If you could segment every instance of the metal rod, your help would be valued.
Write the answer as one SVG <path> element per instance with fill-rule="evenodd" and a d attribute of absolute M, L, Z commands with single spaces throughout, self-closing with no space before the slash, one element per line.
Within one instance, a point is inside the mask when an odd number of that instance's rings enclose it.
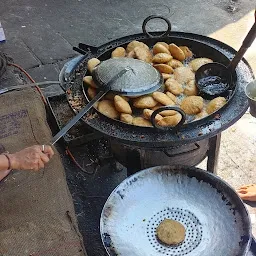
<path fill-rule="evenodd" d="M 221 137 L 221 133 L 220 133 L 215 136 L 209 139 L 209 149 L 207 153 L 208 158 L 207 163 L 207 171 L 208 171 L 216 175 L 217 175 L 217 169 L 219 154 L 220 145 Z"/>
<path fill-rule="evenodd" d="M 109 90 L 104 90 L 106 91 L 101 91 L 80 111 L 71 121 L 67 123 L 67 125 L 63 128 L 52 138 L 52 142 L 51 144 L 53 145 L 69 131 L 84 115 L 92 108 L 94 104 L 104 96 Z"/>
<path fill-rule="evenodd" d="M 92 108 L 95 103 L 102 98 L 105 94 L 111 90 L 111 85 L 117 80 L 130 70 L 129 66 L 125 68 L 118 73 L 112 78 L 110 80 L 105 86 L 104 84 L 104 89 L 97 94 L 78 114 L 63 128 L 53 137 L 52 141 L 52 145 L 53 145 L 70 130 L 85 114 L 87 112 Z"/>
<path fill-rule="evenodd" d="M 253 42 L 256 36 L 256 22 L 255 22 L 251 29 L 248 33 L 246 37 L 243 42 L 242 46 L 241 47 L 231 62 L 228 66 L 228 69 L 234 70 L 239 62 L 241 60 L 245 53 L 251 45 Z"/>

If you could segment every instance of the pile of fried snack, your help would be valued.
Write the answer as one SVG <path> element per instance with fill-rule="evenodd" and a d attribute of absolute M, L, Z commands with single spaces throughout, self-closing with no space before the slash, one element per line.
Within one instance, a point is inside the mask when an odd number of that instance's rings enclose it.
<path fill-rule="evenodd" d="M 203 65 L 213 61 L 208 58 L 195 58 L 189 48 L 185 46 L 178 46 L 172 43 L 168 44 L 164 42 L 157 42 L 151 50 L 144 42 L 132 41 L 127 45 L 126 49 L 122 47 L 117 47 L 112 53 L 111 57 L 116 58 L 120 57 L 135 58 L 151 64 L 161 73 L 164 79 L 164 87 L 161 91 L 157 91 L 150 94 L 134 98 L 117 95 L 110 92 L 100 101 L 95 106 L 101 113 L 110 118 L 119 120 L 126 123 L 139 126 L 151 127 L 152 125 L 150 118 L 154 110 L 162 106 L 176 106 L 182 109 L 187 115 L 195 117 L 192 120 L 197 120 L 215 112 L 223 106 L 226 102 L 225 97 L 219 97 L 215 98 L 209 102 L 198 95 L 198 91 L 195 82 L 195 72 Z M 165 110 L 156 115 L 156 123 L 161 126 L 165 127 L 170 126 L 175 126 L 181 121 L 181 114 L 173 110 Z M 85 86 L 87 86 L 87 95 L 90 100 L 97 94 L 97 87 L 91 76 L 85 76 L 83 79 Z M 88 71 L 92 72 L 93 68 L 100 63 L 100 60 L 93 58 L 88 61 Z"/>

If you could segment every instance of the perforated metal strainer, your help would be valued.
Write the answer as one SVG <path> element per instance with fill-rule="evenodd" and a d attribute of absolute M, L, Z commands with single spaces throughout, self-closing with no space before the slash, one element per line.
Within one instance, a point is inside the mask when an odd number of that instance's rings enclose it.
<path fill-rule="evenodd" d="M 251 238 L 251 226 L 247 211 L 242 202 L 235 192 L 223 181 L 219 178 L 200 169 L 192 168 L 163 166 L 161 167 L 155 167 L 141 171 L 123 181 L 112 193 L 108 199 L 103 209 L 100 224 L 102 240 L 105 247 L 109 255 L 131 256 L 180 256 L 184 255 L 195 256 L 201 255 L 212 256 L 224 256 L 246 255 L 250 246 Z M 178 221 L 183 224 L 186 230 L 185 240 L 177 246 L 168 246 L 160 242 L 156 235 L 156 230 L 158 226 L 165 219 L 170 219 Z"/>
<path fill-rule="evenodd" d="M 158 90 L 163 83 L 163 78 L 159 72 L 150 64 L 140 60 L 131 58 L 112 58 L 102 62 L 94 69 L 92 74 L 93 78 L 96 83 L 100 88 L 104 88 L 107 83 L 114 77 L 124 69 L 129 68 L 129 72 L 127 72 L 118 79 L 111 84 L 111 91 L 124 95 L 131 96 L 135 96 L 148 94 Z"/>
<path fill-rule="evenodd" d="M 147 235 L 152 246 L 156 251 L 165 255 L 179 256 L 186 255 L 192 251 L 200 244 L 202 237 L 202 226 L 199 220 L 192 212 L 178 208 L 171 208 L 167 207 L 154 215 L 152 217 L 147 223 Z M 158 226 L 164 219 L 170 219 L 178 221 L 186 227 L 186 239 L 178 246 L 168 246 L 161 244 L 157 238 L 156 234 L 156 230 Z"/>

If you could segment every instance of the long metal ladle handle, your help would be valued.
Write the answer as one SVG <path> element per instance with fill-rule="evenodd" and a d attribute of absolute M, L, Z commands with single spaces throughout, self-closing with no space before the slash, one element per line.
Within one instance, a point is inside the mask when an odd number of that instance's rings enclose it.
<path fill-rule="evenodd" d="M 236 67 L 239 62 L 242 58 L 249 47 L 250 47 L 254 40 L 256 36 L 256 9 L 255 12 L 255 22 L 251 29 L 248 33 L 246 37 L 243 42 L 242 46 L 241 47 L 233 59 L 228 66 L 228 69 L 233 70 L 235 70 Z"/>
<path fill-rule="evenodd" d="M 53 145 L 67 133 L 82 117 L 92 108 L 94 104 L 104 96 L 109 90 L 104 90 L 106 91 L 100 91 L 85 107 L 70 121 L 52 138 L 52 142 L 51 144 Z"/>
<path fill-rule="evenodd" d="M 102 98 L 105 94 L 111 90 L 111 84 L 113 83 L 122 76 L 128 71 L 131 69 L 129 68 L 125 68 L 118 73 L 105 85 L 103 90 L 98 93 L 79 113 L 72 119 L 52 138 L 52 142 L 51 144 L 53 145 L 60 139 L 77 123 L 93 106 L 96 102 Z"/>

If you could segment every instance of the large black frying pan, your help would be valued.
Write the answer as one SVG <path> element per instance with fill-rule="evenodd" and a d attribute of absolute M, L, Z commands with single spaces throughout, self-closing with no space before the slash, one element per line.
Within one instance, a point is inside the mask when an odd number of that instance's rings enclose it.
<path fill-rule="evenodd" d="M 150 16 L 144 20 L 142 27 L 144 33 L 148 35 L 146 39 L 137 39 L 147 44 L 151 49 L 156 42 L 163 41 L 167 43 L 174 43 L 179 46 L 187 46 L 191 49 L 195 56 L 195 58 L 204 57 L 211 58 L 213 61 L 221 63 L 224 65 L 228 65 L 230 63 L 230 59 L 222 53 L 215 49 L 201 42 L 194 40 L 188 39 L 184 37 L 173 36 L 171 30 L 171 25 L 169 20 L 163 17 L 159 16 Z M 125 48 L 132 39 L 129 42 L 129 36 L 127 37 L 118 39 L 111 47 L 110 45 L 108 50 L 105 50 L 106 46 L 94 47 L 90 46 L 80 43 L 78 48 L 74 46 L 74 50 L 75 50 L 82 54 L 87 55 L 89 54 L 93 57 L 99 58 L 102 61 L 111 58 L 111 54 L 114 49 L 120 46 Z M 160 19 L 158 18 L 165 20 L 168 25 L 168 30 L 160 35 L 157 33 L 158 36 L 155 36 L 156 33 L 151 33 L 147 32 L 146 26 L 148 21 L 154 19 Z M 176 127 L 172 128 L 169 127 L 165 128 L 157 126 L 154 120 L 153 121 L 154 127 L 163 130 L 176 130 L 181 127 L 185 127 L 191 123 L 184 123 L 186 119 L 183 112 L 180 108 L 167 106 L 169 107 L 163 107 L 161 111 L 166 108 L 176 110 L 180 112 L 183 117 L 179 124 Z M 226 107 L 232 99 L 233 96 L 236 90 L 236 73 L 234 70 L 232 74 L 232 78 L 233 84 L 232 89 L 228 90 L 223 96 L 227 98 L 227 103 L 222 108 Z M 111 119 L 112 122 L 116 122 L 121 123 L 125 126 L 132 126 L 135 130 L 137 126 L 134 126 L 127 124 L 115 119 Z M 87 95 L 87 89 L 83 84 L 82 86 L 84 95 L 88 102 L 90 101 Z M 110 119 L 102 114 L 96 109 L 95 109 L 99 115 L 103 118 Z M 86 69 L 83 76 L 90 75 Z M 210 115 L 214 118 L 215 113 Z M 147 127 L 147 129 L 153 129 L 155 128 Z M 125 44 L 121 42 L 126 41 Z M 194 121 L 193 123 L 198 122 Z M 156 111 L 154 115 L 156 115 Z"/>
<path fill-rule="evenodd" d="M 109 256 L 123 255 L 121 256 L 141 256 L 148 255 L 161 256 L 165 255 L 176 256 L 244 256 L 248 253 L 251 242 L 251 225 L 248 213 L 243 203 L 237 194 L 225 181 L 214 175 L 197 168 L 190 168 L 179 166 L 159 166 L 143 170 L 129 177 L 120 184 L 110 195 L 103 209 L 100 224 L 100 229 L 103 243 Z M 172 219 L 178 221 L 183 224 L 186 230 L 185 240 L 180 244 L 176 246 L 168 246 L 159 242 L 156 235 L 156 229 L 163 219 Z"/>

